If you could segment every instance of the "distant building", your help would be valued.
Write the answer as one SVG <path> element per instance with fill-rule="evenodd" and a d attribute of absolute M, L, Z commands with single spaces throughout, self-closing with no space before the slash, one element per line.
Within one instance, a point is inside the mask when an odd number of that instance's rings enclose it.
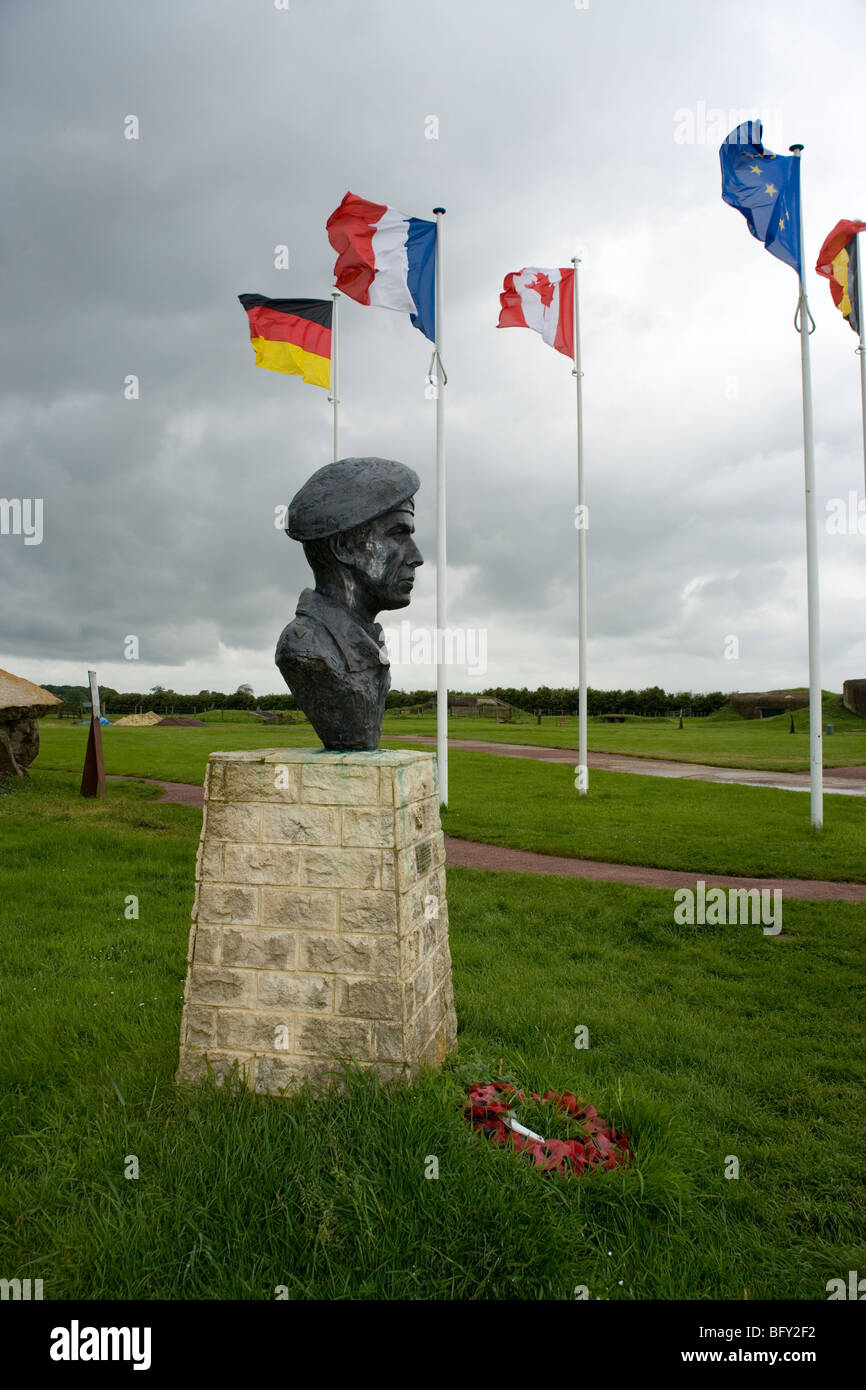
<path fill-rule="evenodd" d="M 842 701 L 845 708 L 856 715 L 866 718 L 866 679 L 846 680 L 843 684 Z"/>
<path fill-rule="evenodd" d="M 731 696 L 731 704 L 734 710 L 744 718 L 753 719 L 772 717 L 789 711 L 809 707 L 809 690 L 771 690 L 773 691 L 744 693 L 734 692 Z"/>
<path fill-rule="evenodd" d="M 512 717 L 512 706 L 507 702 L 497 697 L 448 694 L 448 711 L 450 716 L 471 717 L 485 717 L 508 720 Z M 436 712 L 436 702 L 430 702 L 422 706 L 422 712 Z"/>

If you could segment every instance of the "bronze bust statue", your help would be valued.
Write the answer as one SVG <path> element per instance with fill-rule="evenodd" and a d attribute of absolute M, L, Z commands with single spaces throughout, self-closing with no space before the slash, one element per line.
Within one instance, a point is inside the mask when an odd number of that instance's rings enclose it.
<path fill-rule="evenodd" d="M 300 489 L 290 504 L 286 534 L 301 542 L 315 578 L 315 588 L 302 591 L 294 618 L 281 633 L 276 650 L 276 665 L 327 751 L 377 750 L 391 670 L 381 627 L 375 620 L 378 612 L 409 605 L 416 570 L 423 560 L 414 539 L 414 496 L 420 485 L 417 474 L 399 461 L 375 458 L 346 458 L 321 467 Z"/>

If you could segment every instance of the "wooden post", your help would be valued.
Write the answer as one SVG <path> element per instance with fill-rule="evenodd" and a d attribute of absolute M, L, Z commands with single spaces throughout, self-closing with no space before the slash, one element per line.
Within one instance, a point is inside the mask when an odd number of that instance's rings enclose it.
<path fill-rule="evenodd" d="M 99 694 L 95 671 L 88 671 L 91 695 L 91 722 L 80 791 L 81 797 L 97 797 L 104 798 L 106 794 L 106 787 L 101 732 Z"/>

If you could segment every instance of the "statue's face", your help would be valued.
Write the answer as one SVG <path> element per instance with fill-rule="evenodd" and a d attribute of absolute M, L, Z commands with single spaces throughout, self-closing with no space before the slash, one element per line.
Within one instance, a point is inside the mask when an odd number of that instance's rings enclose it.
<path fill-rule="evenodd" d="M 423 563 L 423 558 L 414 540 L 414 504 L 411 498 L 406 503 L 366 524 L 335 539 L 333 549 L 337 559 L 352 569 L 357 584 L 368 604 L 376 610 L 403 608 L 410 603 L 416 568 Z"/>

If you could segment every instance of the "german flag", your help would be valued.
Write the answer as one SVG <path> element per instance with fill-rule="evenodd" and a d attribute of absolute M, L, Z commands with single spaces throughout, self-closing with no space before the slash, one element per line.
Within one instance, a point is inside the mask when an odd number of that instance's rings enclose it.
<path fill-rule="evenodd" d="M 242 294 L 238 297 L 248 316 L 256 366 L 288 374 L 299 374 L 305 382 L 326 388 L 330 388 L 330 370 L 333 300 L 271 299 L 257 294 Z"/>
<path fill-rule="evenodd" d="M 857 234 L 866 230 L 866 222 L 847 220 L 842 219 L 826 238 L 819 255 L 815 271 L 829 280 L 833 301 L 856 334 L 860 335 L 861 327 L 859 322 L 860 274 Z"/>

